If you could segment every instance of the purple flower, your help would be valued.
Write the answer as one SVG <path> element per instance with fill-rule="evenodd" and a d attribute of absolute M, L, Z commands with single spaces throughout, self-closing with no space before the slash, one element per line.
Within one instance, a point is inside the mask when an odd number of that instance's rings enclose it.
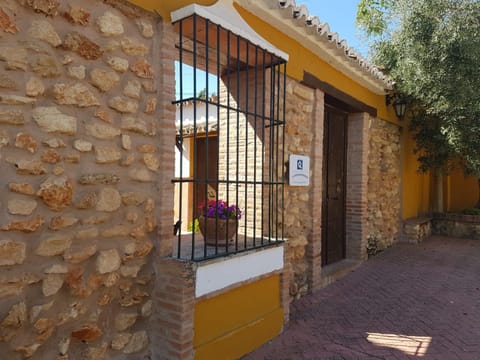
<path fill-rule="evenodd" d="M 209 218 L 215 218 L 217 217 L 221 219 L 240 219 L 242 214 L 240 209 L 235 205 L 228 205 L 225 201 L 221 200 L 210 200 L 201 204 L 200 204 L 199 208 L 202 212 L 203 215 Z"/>

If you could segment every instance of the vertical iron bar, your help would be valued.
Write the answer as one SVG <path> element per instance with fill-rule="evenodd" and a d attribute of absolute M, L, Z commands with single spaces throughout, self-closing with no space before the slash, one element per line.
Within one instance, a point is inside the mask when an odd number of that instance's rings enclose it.
<path fill-rule="evenodd" d="M 274 102 L 275 108 L 275 118 L 273 119 L 274 123 L 273 125 L 275 129 L 274 136 L 274 147 L 275 149 L 273 163 L 274 161 L 274 168 L 273 177 L 274 181 L 273 192 L 273 235 L 272 240 L 275 240 L 277 236 L 278 225 L 278 168 L 279 148 L 278 144 L 279 138 L 279 112 L 279 97 L 280 93 L 279 84 L 280 75 L 278 71 L 278 63 L 273 68 L 275 72 L 275 98 Z"/>
<path fill-rule="evenodd" d="M 262 246 L 264 244 L 265 222 L 265 213 L 264 215 L 265 209 L 265 113 L 266 109 L 265 108 L 266 76 L 266 61 L 265 56 L 266 50 L 262 48 L 263 52 L 262 73 L 262 131 L 261 135 L 262 143 L 262 195 L 261 200 L 262 206 L 261 219 L 262 223 L 261 242 Z"/>
<path fill-rule="evenodd" d="M 247 218 L 248 186 L 247 182 L 249 177 L 248 172 L 248 151 L 249 131 L 248 133 L 249 125 L 249 88 L 249 53 L 250 43 L 246 40 L 246 57 L 245 61 L 247 65 L 246 68 L 245 79 L 245 108 L 246 112 L 245 119 L 245 154 L 244 177 L 244 187 L 245 185 L 244 194 L 244 205 L 245 203 L 244 212 L 244 219 L 245 223 L 244 228 L 244 249 L 248 248 L 247 247 Z"/>
<path fill-rule="evenodd" d="M 254 180 L 254 184 L 253 209 L 253 246 L 256 247 L 256 232 L 257 210 L 257 168 L 258 164 L 257 157 L 257 136 L 255 136 L 258 132 L 257 123 L 258 112 L 257 108 L 258 88 L 258 46 L 255 45 L 255 61 L 254 82 L 254 172 L 253 176 Z"/>
<path fill-rule="evenodd" d="M 284 71 L 283 82 L 283 102 L 282 123 L 283 121 L 282 128 L 282 193 L 281 216 L 281 221 L 282 225 L 281 232 L 281 237 L 282 241 L 284 240 L 285 220 L 284 216 L 285 200 L 285 168 L 284 170 L 285 162 L 285 138 L 286 116 L 286 80 L 287 82 L 286 62 L 284 62 L 283 67 Z"/>
<path fill-rule="evenodd" d="M 236 89 L 236 94 L 237 98 L 236 101 L 237 105 L 236 114 L 236 171 L 235 201 L 236 205 L 238 205 L 239 187 L 239 145 L 240 139 L 239 135 L 240 119 L 241 100 L 240 93 L 241 72 L 240 65 L 240 42 L 241 40 L 238 34 L 236 38 L 237 42 L 237 72 L 236 76 L 237 80 Z M 235 237 L 235 251 L 238 251 L 238 232 L 236 232 Z M 227 223 L 227 230 L 228 228 L 228 221 Z"/>
<path fill-rule="evenodd" d="M 178 201 L 179 205 L 179 215 L 180 227 L 178 232 L 177 247 L 177 258 L 181 258 L 181 231 L 182 213 L 183 209 L 182 204 L 184 179 L 183 178 L 183 45 L 183 20 L 180 20 L 179 25 L 179 85 L 180 115 L 180 147 L 179 151 L 180 163 L 179 167 L 180 167 L 179 197 Z"/>
<path fill-rule="evenodd" d="M 219 197 L 220 182 L 219 184 L 220 168 L 219 166 L 220 162 L 220 112 L 220 83 L 221 79 L 220 56 L 221 50 L 220 45 L 220 29 L 221 31 L 220 25 L 217 24 L 216 30 L 217 40 L 217 105 L 216 103 L 217 109 L 217 157 L 216 170 L 217 168 L 216 175 L 217 173 L 216 180 L 216 189 L 215 200 L 217 204 Z M 215 255 L 218 255 L 218 246 L 215 246 Z M 215 225 L 218 226 L 218 220 Z"/>
<path fill-rule="evenodd" d="M 270 63 L 270 106 L 269 139 L 269 197 L 268 201 L 269 207 L 268 211 L 269 217 L 269 235 L 268 242 L 270 243 L 272 238 L 273 228 L 273 201 L 274 179 L 274 145 L 274 138 L 275 128 L 274 124 L 275 118 L 275 67 Z M 270 55 L 270 58 L 273 62 L 273 55 Z"/>
<path fill-rule="evenodd" d="M 278 238 L 279 213 L 280 199 L 279 189 L 280 185 L 279 181 L 280 161 L 280 153 L 279 155 L 280 147 L 280 132 L 282 125 L 280 122 L 281 118 L 280 113 L 280 62 L 275 66 L 277 73 L 277 99 L 276 97 L 277 105 L 277 109 L 276 113 L 278 118 L 274 120 L 278 122 L 278 124 L 275 128 L 276 133 L 275 154 L 276 158 L 275 163 L 275 221 L 275 239 L 277 242 Z"/>
<path fill-rule="evenodd" d="M 208 203 L 208 197 L 209 175 L 209 122 L 208 124 L 209 116 L 209 103 L 208 99 L 209 89 L 209 45 L 208 40 L 209 32 L 209 20 L 205 18 L 205 40 L 204 42 L 206 50 L 205 61 L 205 78 L 206 82 L 205 93 L 205 117 L 206 121 L 205 126 L 205 166 L 204 201 Z M 204 244 L 203 248 L 204 256 L 205 258 L 207 255 L 207 244 L 204 238 Z"/>
<path fill-rule="evenodd" d="M 231 74 L 230 68 L 231 52 L 231 31 L 228 31 L 227 40 L 227 108 L 226 141 L 226 200 L 227 204 L 229 203 L 230 183 L 230 129 L 230 114 L 231 108 L 230 104 Z M 225 249 L 227 254 L 229 252 L 228 245 L 228 241 L 225 241 Z M 227 223 L 227 228 L 226 230 L 228 234 L 228 220 Z"/>
<path fill-rule="evenodd" d="M 197 199 L 198 167 L 197 161 L 198 157 L 197 134 L 197 105 L 195 100 L 197 95 L 197 61 L 196 57 L 197 53 L 197 16 L 195 13 L 193 16 L 193 95 L 194 99 L 193 106 L 193 134 L 194 155 L 192 160 L 193 162 L 194 173 L 193 190 L 193 213 L 195 217 L 195 210 L 197 207 Z M 192 253 L 191 258 L 193 261 L 195 258 L 195 232 L 192 232 L 192 240 L 191 249 Z"/>

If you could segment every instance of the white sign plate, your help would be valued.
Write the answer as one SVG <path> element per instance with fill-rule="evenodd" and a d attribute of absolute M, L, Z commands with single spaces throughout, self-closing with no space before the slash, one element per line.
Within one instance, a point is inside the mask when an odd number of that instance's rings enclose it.
<path fill-rule="evenodd" d="M 289 184 L 292 186 L 309 186 L 309 182 L 310 160 L 308 156 L 289 154 Z"/>

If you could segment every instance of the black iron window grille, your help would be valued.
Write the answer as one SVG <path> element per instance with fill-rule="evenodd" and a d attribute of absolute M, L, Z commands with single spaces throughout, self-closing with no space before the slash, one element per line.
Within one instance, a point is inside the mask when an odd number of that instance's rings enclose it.
<path fill-rule="evenodd" d="M 196 261 L 237 253 L 253 249 L 274 245 L 283 240 L 284 174 L 284 145 L 286 61 L 244 38 L 195 14 L 173 23 L 178 35 L 178 60 L 176 64 L 176 84 L 177 94 L 174 102 L 177 108 L 176 132 L 175 199 L 175 242 L 174 257 Z M 231 208 L 226 215 L 229 220 L 225 220 L 224 204 Z"/>

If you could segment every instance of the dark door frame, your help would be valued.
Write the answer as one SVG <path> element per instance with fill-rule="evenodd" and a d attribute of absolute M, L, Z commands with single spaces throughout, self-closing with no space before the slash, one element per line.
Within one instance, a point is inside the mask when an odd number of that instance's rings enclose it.
<path fill-rule="evenodd" d="M 325 95 L 325 103 L 328 103 L 333 106 L 340 108 L 349 113 L 365 112 L 376 118 L 377 116 L 377 109 L 362 102 L 331 85 L 317 78 L 312 73 L 304 72 L 302 83 L 303 84 L 314 89 L 321 90 Z"/>
<path fill-rule="evenodd" d="M 348 117 L 349 113 L 331 105 L 325 103 L 324 116 L 324 131 L 323 154 L 322 175 L 323 179 L 322 186 L 322 256 L 322 266 L 328 265 L 332 263 L 346 258 L 346 193 L 347 171 L 347 151 L 348 141 L 347 137 L 348 131 Z M 342 185 L 341 191 L 342 195 L 342 202 L 341 207 L 342 214 L 340 226 L 342 230 L 341 239 L 342 243 L 341 245 L 342 249 L 340 254 L 338 254 L 342 259 L 329 259 L 329 253 L 328 242 L 330 238 L 327 232 L 328 228 L 327 224 L 329 212 L 328 189 L 328 161 L 329 133 L 328 124 L 330 120 L 330 112 L 342 116 L 344 122 L 343 135 L 343 154 Z"/>
<path fill-rule="evenodd" d="M 188 221 L 192 221 L 199 216 L 199 209 L 198 207 L 202 202 L 217 197 L 211 194 L 212 190 L 215 194 L 218 190 L 217 176 L 218 164 L 218 136 L 216 132 L 212 132 L 211 134 L 201 134 L 194 138 L 192 137 L 190 157 L 193 161 L 190 163 L 191 169 L 192 179 L 202 179 L 199 181 L 193 181 L 191 188 L 192 198 L 191 196 L 192 201 L 196 204 L 196 208 L 192 212 L 191 217 Z M 206 149 L 207 143 L 208 141 L 208 156 Z M 208 162 L 206 161 L 206 154 L 208 157 Z M 206 168 L 207 162 L 208 164 L 208 169 Z M 197 170 L 197 174 L 193 173 Z M 192 209 L 191 205 L 188 209 Z"/>

